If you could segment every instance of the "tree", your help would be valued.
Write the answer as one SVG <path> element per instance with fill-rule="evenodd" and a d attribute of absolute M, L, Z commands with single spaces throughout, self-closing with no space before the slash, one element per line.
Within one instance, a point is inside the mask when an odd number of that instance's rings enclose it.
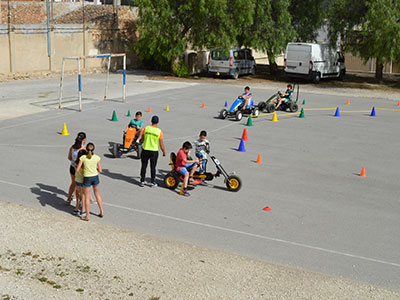
<path fill-rule="evenodd" d="M 187 35 L 192 26 L 191 19 L 191 13 L 194 1 L 164 0 L 155 1 L 149 0 L 138 0 L 139 10 L 139 22 L 138 26 L 139 36 L 139 40 L 136 46 L 140 59 L 147 59 L 154 58 L 161 66 L 174 69 L 177 58 L 187 49 Z"/>
<path fill-rule="evenodd" d="M 376 69 L 375 76 L 378 81 L 382 81 L 383 77 L 383 65 L 393 60 L 400 60 L 400 2 L 395 0 L 366 0 L 362 1 L 342 0 L 333 0 L 329 7 L 329 33 L 331 44 L 336 44 L 338 36 L 340 35 L 343 50 L 358 55 L 366 62 L 371 57 L 376 58 Z"/>
<path fill-rule="evenodd" d="M 242 23 L 251 22 L 252 18 L 244 18 L 239 15 L 248 5 L 246 0 L 161 0 L 157 1 L 147 0 L 138 0 L 139 12 L 139 22 L 138 26 L 139 36 L 139 40 L 136 46 L 141 59 L 154 59 L 161 65 L 177 73 L 178 69 L 181 65 L 179 58 L 189 46 L 195 50 L 204 48 L 221 47 L 226 49 L 235 44 L 235 37 L 239 34 Z M 238 17 L 234 17 L 234 12 L 238 12 Z"/>
<path fill-rule="evenodd" d="M 297 41 L 303 42 L 314 41 L 316 40 L 317 32 L 322 26 L 324 22 L 325 13 L 323 10 L 323 4 L 324 0 L 291 0 L 291 3 L 289 7 L 289 12 L 292 17 L 292 24 L 296 32 L 295 39 Z"/>
<path fill-rule="evenodd" d="M 289 0 L 254 0 L 254 10 L 253 23 L 247 28 L 245 28 L 246 32 L 244 32 L 245 37 L 244 41 L 244 45 L 267 53 L 270 66 L 270 71 L 272 75 L 277 72 L 276 56 L 284 51 L 288 42 L 292 41 L 295 34 L 293 26 L 291 22 L 291 16 L 288 10 L 290 2 Z"/>

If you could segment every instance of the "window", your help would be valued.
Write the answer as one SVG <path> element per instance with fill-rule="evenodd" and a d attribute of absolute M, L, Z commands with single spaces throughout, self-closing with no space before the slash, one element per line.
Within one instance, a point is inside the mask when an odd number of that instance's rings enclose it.
<path fill-rule="evenodd" d="M 226 52 L 221 49 L 215 49 L 217 50 L 212 50 L 211 54 L 211 58 L 214 60 L 228 60 L 229 58 L 229 52 L 226 51 Z"/>

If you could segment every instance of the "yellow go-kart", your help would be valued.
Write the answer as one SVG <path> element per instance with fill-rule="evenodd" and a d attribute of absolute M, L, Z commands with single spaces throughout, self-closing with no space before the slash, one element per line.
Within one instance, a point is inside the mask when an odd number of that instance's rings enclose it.
<path fill-rule="evenodd" d="M 197 185 L 206 181 L 212 181 L 215 177 L 224 176 L 226 186 L 229 191 L 236 192 L 240 190 L 241 186 L 241 179 L 237 176 L 233 174 L 228 174 L 222 166 L 218 159 L 213 156 L 210 156 L 211 160 L 215 165 L 218 171 L 215 174 L 208 172 L 201 173 L 197 171 L 193 174 L 194 181 L 188 185 Z M 170 163 L 172 170 L 165 175 L 164 179 L 164 183 L 166 187 L 172 190 L 176 189 L 180 182 L 183 182 L 184 176 L 177 171 L 176 170 L 176 155 L 173 151 L 170 156 Z"/>

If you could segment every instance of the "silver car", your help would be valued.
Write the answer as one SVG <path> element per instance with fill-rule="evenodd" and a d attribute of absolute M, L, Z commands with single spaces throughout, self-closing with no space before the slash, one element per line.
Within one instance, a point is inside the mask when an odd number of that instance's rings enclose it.
<path fill-rule="evenodd" d="M 216 49 L 211 49 L 209 54 L 207 68 L 208 73 L 219 76 L 220 75 L 227 75 L 232 76 L 235 80 L 241 75 L 246 74 L 250 74 L 254 75 L 256 70 L 256 64 L 254 58 L 250 49 L 241 49 L 233 48 L 226 51 L 219 48 L 214 48 Z"/>

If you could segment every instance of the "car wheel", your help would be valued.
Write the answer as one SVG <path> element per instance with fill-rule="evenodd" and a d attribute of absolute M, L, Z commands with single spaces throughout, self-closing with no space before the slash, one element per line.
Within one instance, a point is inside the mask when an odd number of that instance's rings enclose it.
<path fill-rule="evenodd" d="M 235 117 L 236 121 L 240 121 L 242 119 L 243 115 L 241 111 L 237 111 L 235 115 Z"/>
<path fill-rule="evenodd" d="M 236 69 L 232 76 L 233 79 L 237 80 L 239 77 L 239 71 Z"/>
<path fill-rule="evenodd" d="M 219 114 L 219 117 L 222 119 L 226 119 L 227 115 L 228 115 L 228 111 L 226 109 L 222 109 Z"/>
<path fill-rule="evenodd" d="M 298 110 L 298 104 L 294 102 L 291 102 L 289 107 L 291 112 L 297 112 Z"/>
<path fill-rule="evenodd" d="M 338 78 L 339 80 L 343 80 L 345 75 L 345 72 L 342 70 L 341 70 Z"/>
<path fill-rule="evenodd" d="M 269 103 L 266 107 L 266 111 L 269 113 L 273 113 L 275 110 L 275 105 L 270 103 L 270 105 Z"/>
<path fill-rule="evenodd" d="M 169 172 L 164 178 L 164 183 L 166 187 L 172 190 L 173 190 L 177 187 L 179 183 L 179 179 L 171 172 Z"/>
<path fill-rule="evenodd" d="M 313 76 L 313 82 L 317 84 L 320 83 L 321 77 L 321 76 L 320 72 L 315 72 Z"/>
<path fill-rule="evenodd" d="M 234 175 L 232 175 L 228 177 L 226 181 L 226 185 L 229 191 L 236 192 L 240 190 L 241 186 L 241 180 L 238 176 Z"/>

